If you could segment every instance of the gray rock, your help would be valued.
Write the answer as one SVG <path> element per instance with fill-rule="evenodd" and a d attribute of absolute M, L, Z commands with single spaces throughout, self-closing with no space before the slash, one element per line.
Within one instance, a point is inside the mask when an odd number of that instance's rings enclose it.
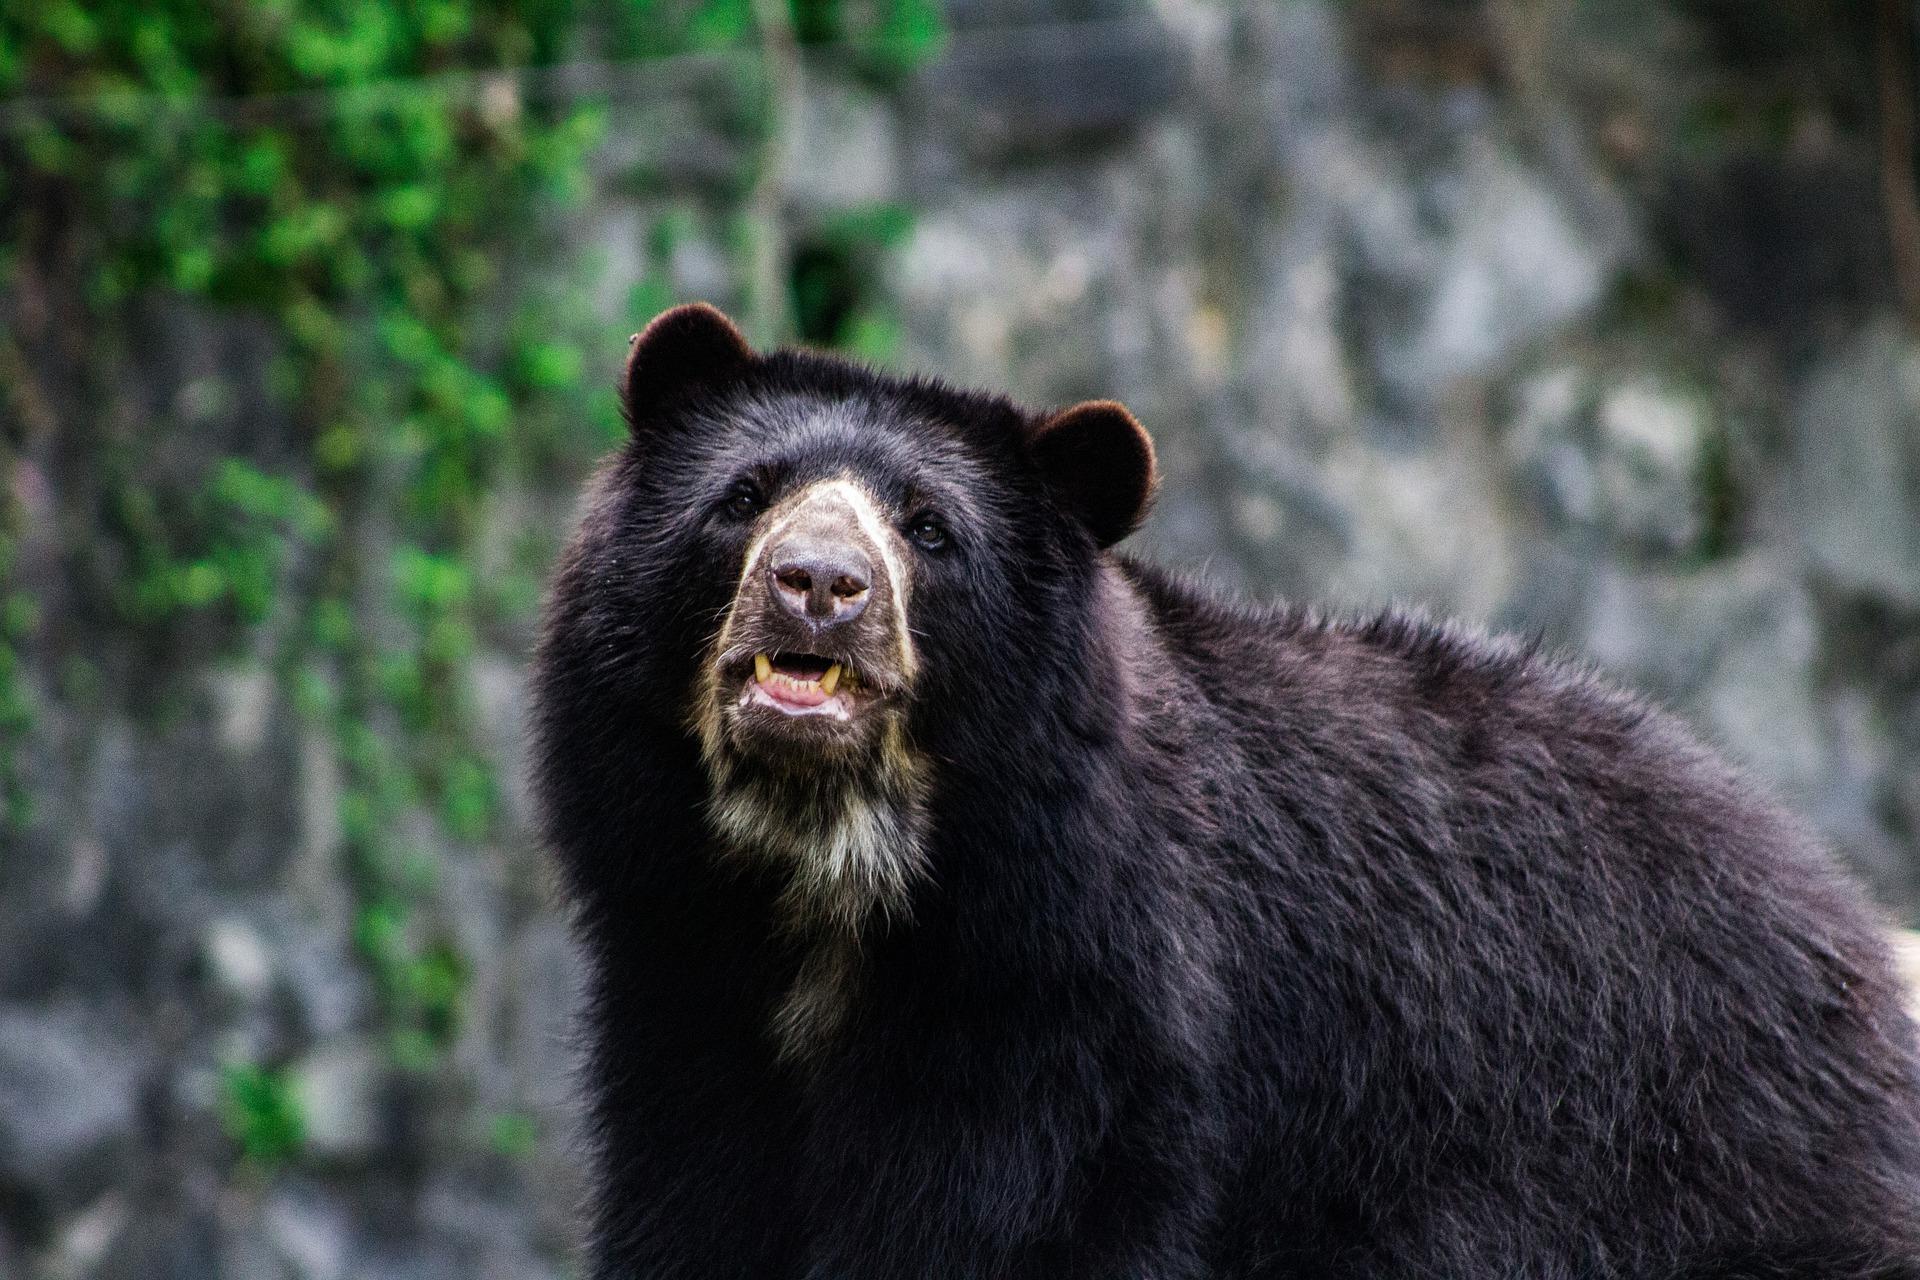
<path fill-rule="evenodd" d="M 1804 547 L 1821 572 L 1849 590 L 1881 594 L 1909 605 L 1920 603 L 1920 347 L 1890 322 L 1868 328 L 1811 375 L 1795 409 L 1793 463 L 1789 511 Z"/>
<path fill-rule="evenodd" d="M 1317 595 L 1343 606 L 1361 608 L 1404 602 L 1477 620 L 1490 618 L 1512 589 L 1515 566 L 1490 469 L 1467 448 L 1451 448 L 1411 453 L 1376 447 L 1349 438 L 1318 461 L 1321 491 L 1333 498 L 1347 517 L 1347 541 L 1339 561 L 1324 566 Z"/>
<path fill-rule="evenodd" d="M 1840 760 L 1818 684 L 1819 628 L 1813 600 L 1805 591 L 1782 587 L 1788 573 L 1780 558 L 1758 553 L 1693 571 L 1606 568 L 1596 574 L 1585 599 L 1580 647 L 1617 677 L 1682 712 L 1711 739 L 1785 797 L 1804 807 L 1839 784 Z"/>
<path fill-rule="evenodd" d="M 273 1193 L 264 1205 L 260 1216 L 263 1232 L 286 1267 L 292 1280 L 346 1280 L 356 1229 L 348 1208 L 313 1187 L 288 1187 Z"/>
<path fill-rule="evenodd" d="M 477 1280 L 562 1280 L 571 1273 L 552 1260 L 538 1255 L 533 1250 L 523 1247 L 509 1246 L 488 1251 L 481 1259 L 474 1274 Z"/>
<path fill-rule="evenodd" d="M 627 314 L 633 288 L 647 274 L 645 252 L 648 221 L 641 210 L 627 206 L 596 211 L 593 217 L 584 220 L 576 233 L 591 247 L 588 252 L 598 265 L 585 289 L 594 313 L 616 330 L 623 324 L 633 324 L 635 319 Z"/>
<path fill-rule="evenodd" d="M 978 159 L 1024 154 L 1074 143 L 1089 136 L 1111 135 L 1137 128 L 1175 101 L 1186 79 L 1182 51 L 1156 19 L 1140 16 L 1104 21 L 965 32 L 956 37 L 947 52 L 920 75 L 916 86 L 926 118 L 940 122 L 939 134 Z"/>
<path fill-rule="evenodd" d="M 667 268 L 676 296 L 701 299 L 723 299 L 732 295 L 736 288 L 732 265 L 727 258 L 724 247 L 703 231 L 696 231 L 676 237 L 668 257 Z"/>
<path fill-rule="evenodd" d="M 242 1277 L 246 1280 L 297 1280 L 294 1267 L 278 1253 L 259 1222 L 247 1221 L 237 1229 L 223 1232 L 218 1244 L 218 1275 Z"/>
<path fill-rule="evenodd" d="M 1715 426 L 1710 406 L 1700 394 L 1645 372 L 1611 384 L 1575 365 L 1553 365 L 1525 378 L 1513 393 L 1513 412 L 1501 441 L 1503 456 L 1518 486 L 1549 523 L 1602 534 L 1629 556 L 1685 556 L 1700 547 L 1707 528 L 1706 460 Z"/>
<path fill-rule="evenodd" d="M 1701 397 L 1643 376 L 1607 389 L 1595 410 L 1598 497 L 1612 532 L 1631 547 L 1683 554 L 1701 542 L 1706 524 L 1703 472 L 1712 425 L 1709 408 Z"/>
<path fill-rule="evenodd" d="M 469 1263 L 455 1252 L 435 1242 L 403 1245 L 380 1241 L 358 1253 L 353 1264 L 354 1280 L 472 1280 L 473 1272 Z"/>
<path fill-rule="evenodd" d="M 210 979 L 215 988 L 234 1001 L 247 1005 L 256 1004 L 270 993 L 275 980 L 275 962 L 266 942 L 251 923 L 237 916 L 227 916 L 211 922 L 201 934 L 201 954 Z"/>
<path fill-rule="evenodd" d="M 956 200 L 917 219 L 913 234 L 896 256 L 888 279 L 908 323 L 907 362 L 939 358 L 960 378 L 1008 387 L 1036 402 L 1059 402 L 1092 395 L 1102 386 L 1112 395 L 1126 373 L 1105 348 L 1114 325 L 1115 297 L 1152 266 L 1139 260 L 1130 208 L 1123 200 L 1095 201 L 1076 194 L 1058 179 L 1039 179 Z M 1100 335 L 1102 340 L 1061 343 L 1049 339 L 1063 331 Z M 1031 216 L 1035 205 L 1047 211 L 1040 217 Z"/>
<path fill-rule="evenodd" d="M 298 841 L 289 874 L 289 889 L 294 898 L 317 915 L 343 915 L 347 908 L 347 894 L 338 871 L 342 836 L 340 805 L 344 789 L 336 747 L 320 733 L 307 732 L 300 735 L 295 790 L 298 801 Z"/>
<path fill-rule="evenodd" d="M 129 1217 L 128 1196 L 123 1190 L 109 1190 L 92 1203 L 64 1220 L 43 1265 L 51 1280 L 93 1276 L 125 1228 Z"/>
<path fill-rule="evenodd" d="M 1801 807 L 1828 786 L 1836 765 L 1826 715 L 1815 686 L 1816 626 L 1808 599 L 1800 592 L 1782 592 L 1772 583 L 1753 598 L 1748 609 L 1728 620 L 1719 653 L 1698 696 L 1692 702 L 1709 734 Z"/>
<path fill-rule="evenodd" d="M 270 715 L 277 701 L 272 671 L 259 666 L 247 666 L 213 673 L 209 677 L 209 689 L 216 705 L 220 740 L 228 750 L 246 755 L 259 748 L 265 742 Z"/>
<path fill-rule="evenodd" d="M 307 1148 L 320 1157 L 347 1160 L 363 1159 L 377 1149 L 382 1140 L 381 1105 L 388 1074 L 387 1060 L 367 1041 L 355 1039 L 325 1043 L 293 1063 L 290 1074 L 305 1122 Z"/>
<path fill-rule="evenodd" d="M 1407 334 L 1381 351 L 1381 373 L 1392 384 L 1424 400 L 1454 379 L 1487 371 L 1520 347 L 1551 335 L 1597 303 L 1610 268 L 1596 244 L 1576 225 L 1566 201 L 1537 176 L 1492 142 L 1474 138 L 1456 176 L 1457 190 L 1439 236 L 1431 238 L 1408 220 L 1417 216 L 1398 207 L 1363 221 L 1376 260 L 1419 263 L 1423 296 Z"/>
<path fill-rule="evenodd" d="M 337 918 L 315 924 L 304 916 L 279 921 L 276 931 L 275 964 L 303 1035 L 319 1042 L 337 1039 L 363 1023 L 372 1001 L 367 974 L 359 959 L 351 952 L 347 936 L 351 927 L 344 912 Z"/>
<path fill-rule="evenodd" d="M 75 1011 L 13 1007 L 0 1009 L 0 1178 L 50 1205 L 76 1205 L 100 1193 L 125 1167 L 137 1137 L 137 1107 L 141 1060 L 135 1048 Z"/>
<path fill-rule="evenodd" d="M 1594 525 L 1601 517 L 1600 484 L 1585 436 L 1585 420 L 1590 412 L 1592 394 L 1585 371 L 1570 365 L 1554 365 L 1532 374 L 1515 390 L 1513 414 L 1501 439 L 1505 457 L 1524 490 L 1550 520 L 1573 525 Z"/>
<path fill-rule="evenodd" d="M 786 132 L 789 147 L 783 163 L 788 196 L 800 209 L 811 211 L 832 210 L 891 201 L 899 195 L 897 118 L 883 98 L 856 85 L 815 77 L 807 80 L 799 111 Z"/>
<path fill-rule="evenodd" d="M 513 1021 L 508 1041 L 517 1093 L 536 1105 L 564 1114 L 578 1098 L 573 1081 L 579 1059 L 577 1018 L 581 1003 L 582 963 L 563 924 L 544 919 L 525 927 L 514 942 L 510 968 L 516 979 Z"/>
<path fill-rule="evenodd" d="M 527 671 L 524 663 L 489 654 L 473 661 L 471 678 L 483 751 L 495 770 L 508 816 L 521 825 L 531 825 L 533 816 L 523 761 L 525 690 Z"/>
<path fill-rule="evenodd" d="M 127 1226 L 90 1280 L 205 1280 L 209 1277 L 246 1274 L 224 1266 L 216 1226 L 210 1215 L 197 1212 L 183 1213 L 178 1205 L 169 1205 L 139 1214 Z M 268 1270 L 262 1280 L 280 1280 Z"/>
<path fill-rule="evenodd" d="M 1799 658 L 1805 659 L 1810 604 L 1802 592 L 1783 600 L 1778 586 L 1787 569 L 1779 557 L 1757 553 L 1691 571 L 1662 566 L 1599 564 L 1583 586 L 1572 636 L 1580 651 L 1623 680 L 1673 705 L 1697 697 L 1737 636 L 1786 627 L 1795 634 Z"/>

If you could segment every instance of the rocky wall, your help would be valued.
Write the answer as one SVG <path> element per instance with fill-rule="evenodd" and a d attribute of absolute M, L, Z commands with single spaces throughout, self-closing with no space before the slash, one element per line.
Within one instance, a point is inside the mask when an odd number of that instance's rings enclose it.
<path fill-rule="evenodd" d="M 890 361 L 1046 402 L 1115 395 L 1151 427 L 1166 471 L 1160 506 L 1136 547 L 1240 589 L 1366 610 L 1394 601 L 1540 634 L 1679 709 L 1818 825 L 1897 918 L 1920 914 L 1920 345 L 1899 311 L 1877 172 L 1869 36 L 1809 5 L 1315 2 L 1311 0 L 955 0 L 947 53 L 904 85 L 884 89 L 822 61 L 806 65 L 779 196 L 794 253 L 847 211 L 904 207 L 912 221 L 858 283 L 857 306 L 885 323 Z M 446 1062 L 428 1073 L 399 1068 L 375 1035 L 340 865 L 339 777 L 262 659 L 221 663 L 160 719 L 139 698 L 159 656 L 63 607 L 46 527 L 31 531 L 26 561 L 60 630 L 96 646 L 110 685 L 85 703 L 56 701 L 52 652 L 28 656 L 45 715 L 28 766 L 39 817 L 0 854 L 0 1275 L 32 1277 L 510 1278 L 563 1275 L 580 1161 L 567 1076 L 575 970 L 514 783 L 506 838 L 444 857 L 436 908 L 469 959 L 467 1020 Z M 715 171 L 696 96 L 616 95 L 601 194 L 562 229 L 599 265 L 607 375 L 617 365 L 654 218 Z M 236 1157 L 221 1072 L 232 1060 L 282 1060 L 304 1135 L 295 1157 L 266 1167 Z M 519 776 L 526 627 L 494 634 L 475 674 L 489 754 L 505 778 Z M 191 397 L 197 360 L 259 368 L 243 319 L 170 317 L 158 399 Z M 723 225 L 692 220 L 666 256 L 673 292 L 742 305 Z M 561 487 L 498 496 L 499 521 L 558 530 L 572 499 Z M 206 411 L 208 439 L 275 428 L 243 393 Z M 639 150 L 662 164 L 669 189 L 630 190 L 610 178 Z M 52 520 L 59 494 L 27 492 L 22 504 Z M 40 458 L 36 484 L 63 484 L 56 458 Z"/>

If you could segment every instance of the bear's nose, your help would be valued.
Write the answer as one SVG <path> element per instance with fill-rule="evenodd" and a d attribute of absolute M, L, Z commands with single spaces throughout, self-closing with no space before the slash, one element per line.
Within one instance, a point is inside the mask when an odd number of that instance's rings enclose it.
<path fill-rule="evenodd" d="M 871 562 L 864 552 L 852 545 L 800 539 L 783 542 L 770 557 L 767 582 L 774 598 L 785 610 L 817 627 L 849 622 L 865 610 L 871 582 Z"/>

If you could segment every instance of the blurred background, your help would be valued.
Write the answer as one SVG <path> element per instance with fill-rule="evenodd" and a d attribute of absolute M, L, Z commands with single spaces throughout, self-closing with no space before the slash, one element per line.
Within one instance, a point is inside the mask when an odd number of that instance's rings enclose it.
<path fill-rule="evenodd" d="M 444 0 L 0 0 L 0 1276 L 308 1279 L 565 1277 L 579 1163 L 570 1146 L 567 1026 L 575 974 L 528 819 L 521 767 L 524 671 L 541 587 L 585 473 L 622 435 L 611 387 L 630 332 L 674 300 L 713 299 L 764 342 L 799 340 L 1052 403 L 1115 395 L 1155 432 L 1167 476 L 1141 548 L 1241 589 L 1364 607 L 1397 599 L 1547 636 L 1680 709 L 1819 825 L 1897 919 L 1920 913 L 1920 192 L 1915 183 L 1915 10 L 1901 0 L 539 0 L 471 5 Z"/>

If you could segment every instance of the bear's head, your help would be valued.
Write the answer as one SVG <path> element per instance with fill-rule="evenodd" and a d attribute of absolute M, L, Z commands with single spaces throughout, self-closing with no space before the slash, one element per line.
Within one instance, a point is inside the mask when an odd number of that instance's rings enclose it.
<path fill-rule="evenodd" d="M 1151 442 L 1126 409 L 1105 401 L 1034 415 L 999 397 L 959 391 L 927 380 L 897 380 L 825 354 L 755 352 L 721 312 L 697 303 L 665 312 L 633 339 L 620 388 L 631 439 L 602 472 L 556 583 L 540 665 L 544 736 L 593 742 L 604 751 L 696 755 L 706 794 L 690 798 L 723 849 L 791 869 L 790 903 L 799 915 L 854 925 L 871 911 L 904 912 L 924 863 L 930 802 L 946 768 L 1000 769 L 999 748 L 1060 713 L 1050 703 L 1099 679 L 1085 636 L 1105 549 L 1139 525 L 1156 479 Z M 548 779 L 549 808 L 577 780 Z"/>

